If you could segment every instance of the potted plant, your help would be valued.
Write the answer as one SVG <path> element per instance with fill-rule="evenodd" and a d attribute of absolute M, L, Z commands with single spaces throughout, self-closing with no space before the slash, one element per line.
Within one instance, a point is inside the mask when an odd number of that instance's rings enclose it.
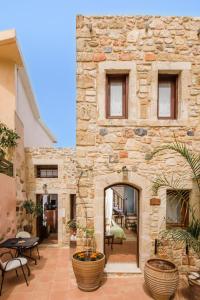
<path fill-rule="evenodd" d="M 25 209 L 26 214 L 27 218 L 27 223 L 28 224 L 24 225 L 24 230 L 30 233 L 31 235 L 33 228 L 33 219 L 38 216 L 42 215 L 43 211 L 42 205 L 37 204 L 32 201 L 31 198 L 29 201 L 28 199 L 24 201 L 22 205 L 23 209 Z"/>
<path fill-rule="evenodd" d="M 187 256 L 189 253 L 189 249 L 192 248 L 194 252 L 198 255 L 200 255 L 200 226 L 199 211 L 194 210 L 194 207 L 190 207 L 188 202 L 187 204 L 190 211 L 190 220 L 189 224 L 187 228 L 177 228 L 169 229 L 165 230 L 160 233 L 162 239 L 171 240 L 177 242 L 185 243 L 187 251 Z M 191 177 L 196 183 L 200 195 L 200 158 L 199 154 L 194 153 L 188 149 L 186 145 L 175 140 L 175 142 L 171 144 L 167 144 L 163 146 L 156 149 L 151 154 L 147 159 L 152 159 L 156 154 L 165 150 L 169 150 L 178 153 L 187 163 L 191 170 Z M 184 186 L 182 186 L 183 177 L 180 181 L 180 179 L 173 176 L 171 179 L 163 174 L 162 174 L 154 180 L 152 188 L 154 195 L 157 195 L 159 188 L 163 187 L 168 188 L 173 191 L 177 191 L 176 197 L 176 201 L 181 201 L 182 195 L 181 190 L 184 190 Z M 170 295 L 166 296 L 167 298 L 161 298 L 165 296 L 160 293 L 162 287 L 163 289 L 165 283 L 160 282 L 160 278 L 154 277 L 154 273 L 149 273 L 149 260 L 145 267 L 145 280 L 146 284 L 149 288 L 156 299 L 169 299 Z M 200 289 L 200 283 L 199 272 L 188 272 L 188 282 L 192 290 L 192 294 L 194 299 L 199 299 Z M 175 266 L 173 266 L 174 272 L 168 272 L 168 278 L 171 273 L 171 279 L 169 278 L 171 282 L 171 287 L 173 286 L 175 292 L 176 285 L 172 283 L 174 277 L 174 283 L 177 282 L 177 272 Z M 156 281 L 158 285 L 156 288 Z M 188 257 L 188 263 L 189 261 L 189 255 Z M 188 176 L 188 170 L 187 173 Z"/>
<path fill-rule="evenodd" d="M 74 219 L 67 222 L 67 232 L 69 229 L 70 239 L 70 247 L 76 247 L 76 237 L 77 227 L 76 220 Z"/>
<path fill-rule="evenodd" d="M 73 269 L 79 289 L 86 291 L 92 291 L 98 289 L 101 284 L 105 263 L 105 255 L 97 251 L 96 250 L 94 235 L 94 230 L 87 227 L 84 227 L 76 223 L 76 228 L 79 232 L 79 234 L 82 234 L 85 240 L 85 250 L 77 252 L 73 255 L 72 260 L 72 265 Z M 67 225 L 70 226 L 72 225 Z"/>
<path fill-rule="evenodd" d="M 189 224 L 187 228 L 183 229 L 174 229 L 166 230 L 160 233 L 161 237 L 159 237 L 163 240 L 170 240 L 177 243 L 178 242 L 185 244 L 185 248 L 187 249 L 186 255 L 188 256 L 188 266 L 190 263 L 189 252 L 191 248 L 195 254 L 200 257 L 200 220 L 196 217 L 194 207 L 190 208 L 191 214 L 191 219 Z M 199 300 L 200 290 L 200 271 L 191 271 L 187 273 L 188 282 L 191 290 L 191 292 L 194 300 Z"/>
<path fill-rule="evenodd" d="M 70 230 L 70 234 L 76 235 L 77 227 L 76 220 L 74 219 L 72 220 L 71 220 L 67 222 L 67 226 Z"/>
<path fill-rule="evenodd" d="M 78 288 L 84 291 L 92 291 L 98 289 L 100 286 L 102 281 L 105 263 L 105 255 L 102 253 L 96 250 L 95 234 L 93 226 L 90 221 L 87 214 L 88 209 L 84 199 L 81 194 L 80 189 L 81 183 L 81 179 L 85 172 L 88 173 L 91 169 L 83 171 L 81 166 L 77 164 L 77 168 L 81 171 L 77 183 L 77 195 L 79 198 L 79 205 L 83 206 L 83 212 L 85 217 L 84 221 L 86 225 L 84 226 L 76 221 L 77 237 L 84 241 L 83 251 L 79 251 L 74 254 L 72 258 L 72 265 L 75 276 L 77 282 Z"/>

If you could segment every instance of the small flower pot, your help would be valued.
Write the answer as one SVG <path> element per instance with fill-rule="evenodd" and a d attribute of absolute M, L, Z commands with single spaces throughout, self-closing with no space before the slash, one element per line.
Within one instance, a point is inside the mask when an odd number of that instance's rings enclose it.
<path fill-rule="evenodd" d="M 144 270 L 144 273 L 145 283 L 147 287 L 150 291 L 152 295 L 155 300 L 169 300 L 175 293 L 178 286 L 179 278 L 178 271 L 176 267 L 172 262 L 165 260 L 157 258 L 155 259 L 150 259 L 146 262 Z"/>
<path fill-rule="evenodd" d="M 72 264 L 77 283 L 79 289 L 89 292 L 89 291 L 93 291 L 99 288 L 101 284 L 104 270 L 105 262 L 105 255 L 101 253 L 100 254 L 100 258 L 96 260 L 83 260 L 77 259 L 77 254 L 81 253 L 85 254 L 87 252 L 85 251 L 81 252 L 79 252 L 74 254 L 72 260 Z"/>

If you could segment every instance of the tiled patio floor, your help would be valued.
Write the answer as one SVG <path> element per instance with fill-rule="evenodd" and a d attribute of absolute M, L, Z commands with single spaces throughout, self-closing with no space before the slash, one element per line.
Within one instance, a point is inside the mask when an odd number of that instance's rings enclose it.
<path fill-rule="evenodd" d="M 103 284 L 97 291 L 88 293 L 80 291 L 77 287 L 71 266 L 70 255 L 71 255 L 70 250 L 66 248 L 46 247 L 41 247 L 40 249 L 41 259 L 36 266 L 31 262 L 30 264 L 31 270 L 31 275 L 29 278 L 29 286 L 27 287 L 21 274 L 19 278 L 16 278 L 15 273 L 6 274 L 2 295 L 0 300 L 78 300 L 100 300 L 98 299 L 107 300 L 127 300 L 132 299 L 143 300 L 152 299 L 146 290 L 144 285 L 144 281 L 141 275 L 137 275 L 133 276 L 105 278 Z M 181 281 L 181 285 L 174 300 L 194 299 L 187 294 L 185 281 Z"/>

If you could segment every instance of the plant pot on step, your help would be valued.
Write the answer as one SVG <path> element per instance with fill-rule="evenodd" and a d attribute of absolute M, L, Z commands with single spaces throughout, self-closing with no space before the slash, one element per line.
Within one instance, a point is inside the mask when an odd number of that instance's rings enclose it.
<path fill-rule="evenodd" d="M 77 284 L 79 288 L 80 289 L 84 291 L 92 291 L 97 289 L 100 287 L 102 280 L 105 263 L 105 255 L 99 252 L 92 252 L 88 253 L 87 251 L 81 251 L 83 252 L 78 252 L 74 254 L 72 260 L 72 264 L 77 283 Z"/>
<path fill-rule="evenodd" d="M 188 281 L 191 293 L 192 297 L 193 295 L 193 300 L 199 300 L 200 298 L 200 272 L 189 272 L 188 275 Z"/>
<path fill-rule="evenodd" d="M 144 270 L 144 273 L 145 283 L 147 287 L 150 291 L 152 295 L 155 300 L 169 300 L 172 295 L 174 295 L 178 286 L 179 278 L 177 267 L 172 262 L 162 259 L 156 258 L 154 259 L 150 259 L 146 262 Z"/>

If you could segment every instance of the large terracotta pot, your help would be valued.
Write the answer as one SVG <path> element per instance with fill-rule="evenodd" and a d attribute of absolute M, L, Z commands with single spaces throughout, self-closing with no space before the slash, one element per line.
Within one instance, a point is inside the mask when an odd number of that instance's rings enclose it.
<path fill-rule="evenodd" d="M 172 295 L 174 295 L 176 290 L 178 286 L 179 278 L 178 271 L 176 267 L 172 262 L 165 260 L 157 258 L 155 259 L 150 259 L 146 262 L 144 270 L 144 273 L 145 283 L 147 287 L 150 291 L 154 299 L 159 300 L 169 300 Z"/>
<path fill-rule="evenodd" d="M 82 290 L 85 291 L 92 291 L 97 289 L 100 287 L 103 275 L 104 268 L 105 264 L 105 256 L 103 253 L 101 259 L 94 261 L 81 261 L 75 258 L 76 254 L 76 252 L 73 256 L 72 260 L 72 264 L 76 279 L 78 287 Z"/>
<path fill-rule="evenodd" d="M 194 300 L 199 300 L 200 298 L 200 272 L 190 272 L 188 275 L 188 282 L 190 287 L 191 295 L 192 295 Z"/>

